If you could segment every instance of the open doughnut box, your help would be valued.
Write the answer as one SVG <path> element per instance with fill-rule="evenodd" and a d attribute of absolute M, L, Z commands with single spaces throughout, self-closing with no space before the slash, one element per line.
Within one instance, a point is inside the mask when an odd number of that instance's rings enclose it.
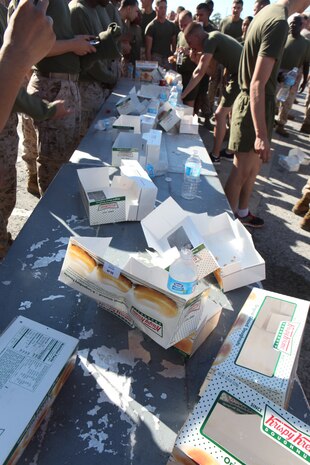
<path fill-rule="evenodd" d="M 0 340 L 0 441 L 0 464 L 14 465 L 24 451 L 75 365 L 78 340 L 72 337 L 38 323 L 22 316 L 18 316 L 1 335 Z"/>
<path fill-rule="evenodd" d="M 310 428 L 300 420 L 256 391 L 227 374 L 217 371 L 213 376 L 209 373 L 207 388 L 196 406 L 186 421 L 177 438 L 167 465 L 294 465 L 308 464 L 310 460 Z"/>
<path fill-rule="evenodd" d="M 126 252 L 117 250 L 108 246 L 112 238 L 71 237 L 59 278 L 62 282 L 79 291 L 100 303 L 103 308 L 111 312 L 133 327 L 136 326 L 163 347 L 168 348 L 183 340 L 184 344 L 179 345 L 179 349 L 188 354 L 192 353 L 197 347 L 193 340 L 207 336 L 204 326 L 205 322 L 212 318 L 221 311 L 221 307 L 207 298 L 211 288 L 204 280 L 199 281 L 193 293 L 189 295 L 179 295 L 169 291 L 167 287 L 168 277 L 168 270 L 152 265 L 147 261 L 147 252 L 142 253 L 137 257 L 131 256 Z M 218 320 L 214 318 L 209 327 L 211 332 Z M 212 263 L 213 269 L 217 266 Z"/>
<path fill-rule="evenodd" d="M 296 372 L 301 343 L 309 308 L 309 302 L 299 299 L 275 293 L 262 289 L 254 288 L 247 299 L 218 354 L 212 366 L 211 371 L 218 371 L 229 373 L 274 402 L 283 407 L 287 408 Z M 205 390 L 203 385 L 201 391 Z"/>

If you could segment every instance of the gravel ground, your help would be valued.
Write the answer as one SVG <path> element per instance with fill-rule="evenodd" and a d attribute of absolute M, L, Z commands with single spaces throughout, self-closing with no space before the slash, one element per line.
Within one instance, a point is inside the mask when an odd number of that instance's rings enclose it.
<path fill-rule="evenodd" d="M 278 165 L 278 154 L 286 155 L 291 147 L 299 147 L 310 156 L 309 143 L 309 137 L 298 132 L 303 117 L 304 109 L 304 95 L 298 98 L 300 104 L 294 105 L 292 113 L 295 117 L 295 121 L 289 121 L 287 127 L 291 136 L 287 139 L 275 135 L 273 142 L 273 157 L 271 162 L 264 166 L 258 179 L 251 206 L 253 213 L 263 217 L 266 223 L 265 227 L 253 232 L 253 239 L 257 249 L 266 261 L 267 278 L 263 283 L 264 287 L 269 290 L 309 300 L 310 278 L 310 233 L 302 230 L 299 226 L 300 218 L 293 214 L 291 210 L 296 201 L 300 198 L 302 188 L 310 174 L 310 166 L 302 166 L 298 172 L 290 173 Z M 9 228 L 14 239 L 38 202 L 38 200 L 26 191 L 27 175 L 24 162 L 19 156 L 17 164 L 18 178 L 18 187 L 17 204 L 9 223 Z M 310 401 L 310 317 L 308 317 L 299 363 L 298 374 L 307 397 Z M 223 160 L 217 170 L 223 186 L 230 170 L 231 162 Z M 212 133 L 202 128 L 201 135 L 209 151 L 212 145 Z"/>

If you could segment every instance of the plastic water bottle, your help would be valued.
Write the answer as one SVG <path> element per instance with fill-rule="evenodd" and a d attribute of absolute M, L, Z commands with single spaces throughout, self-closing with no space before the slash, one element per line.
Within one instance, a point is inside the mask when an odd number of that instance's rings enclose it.
<path fill-rule="evenodd" d="M 182 194 L 181 192 L 182 197 L 188 200 L 192 200 L 196 197 L 200 180 L 201 166 L 201 161 L 199 156 L 196 150 L 194 150 L 192 155 L 188 158 L 185 164 L 184 175 L 184 179 L 182 189 Z"/>
<path fill-rule="evenodd" d="M 171 106 L 176 107 L 178 103 L 178 91 L 176 86 L 173 86 L 171 89 L 170 93 L 169 100 L 168 100 Z"/>
<path fill-rule="evenodd" d="M 175 293 L 180 294 L 191 294 L 194 290 L 197 283 L 197 272 L 196 267 L 193 260 L 193 256 L 191 250 L 183 248 L 180 253 L 180 257 L 170 266 L 169 270 L 169 274 L 167 286 L 169 290 Z"/>
<path fill-rule="evenodd" d="M 284 82 L 282 86 L 279 90 L 277 94 L 277 100 L 281 102 L 285 102 L 288 98 L 291 87 L 295 84 L 298 72 L 298 68 L 294 67 L 291 71 L 288 72 L 285 76 Z"/>

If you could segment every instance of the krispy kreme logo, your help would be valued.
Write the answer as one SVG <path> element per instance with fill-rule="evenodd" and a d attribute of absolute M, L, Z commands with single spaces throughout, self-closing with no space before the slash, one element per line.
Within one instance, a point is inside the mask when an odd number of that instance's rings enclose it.
<path fill-rule="evenodd" d="M 133 317 L 137 320 L 144 326 L 155 333 L 161 337 L 163 336 L 163 324 L 159 321 L 158 321 L 146 314 L 145 314 L 134 307 L 132 306 L 130 311 Z"/>
<path fill-rule="evenodd" d="M 266 405 L 262 423 L 262 431 L 271 438 L 285 447 L 291 452 L 297 455 L 307 463 L 310 463 L 310 437 L 306 434 L 296 428 L 274 411 L 267 405 Z"/>
<path fill-rule="evenodd" d="M 289 355 L 291 354 L 292 350 L 293 339 L 299 326 L 298 322 L 284 321 L 280 323 L 273 345 L 276 350 L 283 352 Z"/>

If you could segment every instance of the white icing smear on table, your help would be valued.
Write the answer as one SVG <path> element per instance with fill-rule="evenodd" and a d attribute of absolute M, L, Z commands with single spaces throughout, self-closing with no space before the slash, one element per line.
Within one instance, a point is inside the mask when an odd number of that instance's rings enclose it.
<path fill-rule="evenodd" d="M 51 296 L 42 299 L 42 301 L 51 301 L 61 298 L 65 298 L 65 296 L 63 295 L 49 295 Z"/>
<path fill-rule="evenodd" d="M 82 340 L 86 340 L 92 337 L 94 333 L 93 329 L 91 329 L 87 331 L 83 325 L 83 328 L 81 332 L 80 331 L 79 339 Z"/>
<path fill-rule="evenodd" d="M 32 244 L 30 247 L 30 252 L 34 252 L 33 251 L 41 248 L 43 244 L 49 241 L 48 237 L 47 239 L 45 239 L 35 244 Z"/>
<path fill-rule="evenodd" d="M 102 346 L 95 349 L 86 349 L 78 351 L 78 356 L 80 361 L 79 365 L 86 377 L 93 376 L 97 384 L 98 394 L 96 403 L 86 412 L 91 418 L 80 430 L 79 437 L 87 443 L 86 449 L 94 449 L 99 453 L 110 453 L 114 455 L 122 453 L 120 445 L 129 448 L 130 464 L 135 464 L 134 454 L 137 430 L 143 423 L 150 432 L 161 431 L 161 436 L 153 434 L 153 439 L 161 450 L 171 442 L 171 448 L 177 435 L 160 420 L 160 416 L 156 412 L 156 406 L 151 404 L 154 395 L 148 387 L 144 389 L 147 406 L 142 405 L 137 401 L 133 392 L 134 368 L 142 361 L 147 364 L 151 361 L 151 354 L 140 345 L 144 340 L 143 334 L 138 330 L 133 330 L 128 332 L 128 349 L 117 350 L 113 348 Z M 163 361 L 164 371 L 159 374 L 163 376 L 180 378 L 184 376 L 184 367 L 180 367 L 169 362 Z M 115 409 L 103 416 L 104 403 L 109 403 L 119 409 L 119 420 L 115 419 Z M 121 431 L 119 443 L 113 447 L 113 441 L 109 436 L 109 431 L 114 432 L 117 427 Z M 164 447 L 160 438 L 164 435 L 166 439 Z M 163 392 L 159 398 L 166 399 L 167 395 Z M 88 333 L 83 326 L 81 335 Z M 124 365 L 129 368 L 124 375 Z"/>
<path fill-rule="evenodd" d="M 20 311 L 24 311 L 30 308 L 31 308 L 32 302 L 30 301 L 25 301 L 20 303 L 20 306 L 18 310 Z"/>
<path fill-rule="evenodd" d="M 64 259 L 66 252 L 66 250 L 62 249 L 55 253 L 50 256 L 46 257 L 41 257 L 36 260 L 32 266 L 32 269 L 42 268 L 47 267 L 50 263 L 55 262 L 60 262 Z"/>

